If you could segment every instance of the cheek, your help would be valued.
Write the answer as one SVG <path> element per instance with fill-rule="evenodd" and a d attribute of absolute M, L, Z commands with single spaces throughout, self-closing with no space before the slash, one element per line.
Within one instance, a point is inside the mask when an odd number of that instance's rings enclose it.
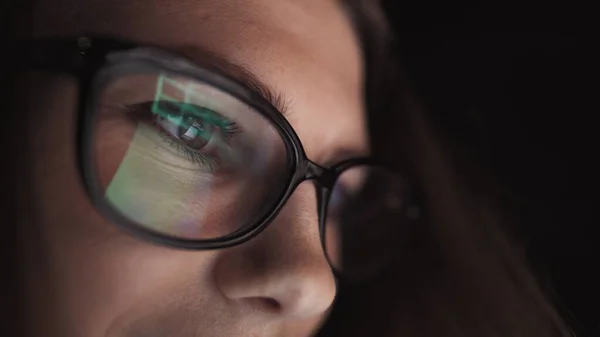
<path fill-rule="evenodd" d="M 78 235 L 81 227 L 74 224 L 72 220 L 65 219 L 65 214 L 72 214 L 74 219 L 93 219 L 93 213 L 82 188 L 76 166 L 75 150 L 76 146 L 75 137 L 77 90 L 74 81 L 47 77 L 35 76 L 31 86 L 30 101 L 27 113 L 30 117 L 28 128 L 29 151 L 26 151 L 31 158 L 32 172 L 32 184 L 35 188 L 36 206 L 36 214 L 40 221 L 49 224 L 41 227 L 45 234 L 52 235 L 59 233 L 70 233 Z"/>
<path fill-rule="evenodd" d="M 175 292 L 192 278 L 199 283 L 209 283 L 210 267 L 215 253 L 201 253 L 191 254 L 150 245 L 132 238 L 118 230 L 97 213 L 90 203 L 81 183 L 75 160 L 75 138 L 76 112 L 74 108 L 77 94 L 73 82 L 41 79 L 35 83 L 44 84 L 33 87 L 35 95 L 27 112 L 31 117 L 28 153 L 31 157 L 32 171 L 32 184 L 35 188 L 35 201 L 33 208 L 43 245 L 39 250 L 41 260 L 47 262 L 42 269 L 34 271 L 34 275 L 39 276 L 34 291 L 41 293 L 53 293 L 55 301 L 43 316 L 48 317 L 55 315 L 59 325 L 68 326 L 74 336 L 95 336 L 104 332 L 110 323 L 139 311 L 139 306 L 155 307 L 171 293 Z"/>
<path fill-rule="evenodd" d="M 100 125 L 96 145 L 96 161 L 101 185 L 104 189 L 104 198 L 122 215 L 134 222 L 148 229 L 172 236 L 197 239 L 219 237 L 237 230 L 243 224 L 237 215 L 241 211 L 233 201 L 243 198 L 243 189 L 239 187 L 247 183 L 239 178 L 219 179 L 210 171 L 199 169 L 198 164 L 191 163 L 185 158 L 168 149 L 156 130 L 144 124 L 124 126 L 121 122 L 112 127 Z"/>
<path fill-rule="evenodd" d="M 55 78 L 36 76 L 32 86 L 30 105 L 27 112 L 29 116 L 28 137 L 30 146 L 27 152 L 31 158 L 32 172 L 32 184 L 35 188 L 35 213 L 37 218 L 43 225 L 39 227 L 50 244 L 54 242 L 68 243 L 89 237 L 104 238 L 115 233 L 113 226 L 106 226 L 90 204 L 82 184 L 76 163 L 76 143 L 77 103 L 78 95 L 75 82 L 71 80 Z"/>

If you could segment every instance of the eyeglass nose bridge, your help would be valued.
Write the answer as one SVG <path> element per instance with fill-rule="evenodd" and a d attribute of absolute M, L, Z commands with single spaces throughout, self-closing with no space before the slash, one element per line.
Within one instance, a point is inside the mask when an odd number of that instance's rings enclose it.
<path fill-rule="evenodd" d="M 322 187 L 326 189 L 332 189 L 335 183 L 336 179 L 336 173 L 330 169 L 321 166 L 309 160 L 307 160 L 305 172 L 301 181 L 312 180 L 316 183 Z"/>

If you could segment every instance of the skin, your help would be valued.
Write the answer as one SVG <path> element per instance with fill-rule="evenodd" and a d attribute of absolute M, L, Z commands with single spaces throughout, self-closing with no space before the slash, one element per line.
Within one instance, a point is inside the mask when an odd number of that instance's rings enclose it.
<path fill-rule="evenodd" d="M 181 336 L 310 336 L 321 325 L 335 298 L 336 283 L 320 244 L 315 194 L 310 182 L 301 184 L 274 222 L 253 240 L 230 249 L 214 251 L 184 251 L 156 246 L 125 234 L 107 221 L 90 204 L 77 174 L 74 154 L 77 83 L 73 78 L 51 73 L 33 73 L 29 86 L 36 99 L 31 101 L 29 110 L 36 113 L 29 126 L 31 146 L 36 225 L 39 230 L 39 245 L 32 249 L 35 262 L 28 275 L 34 309 L 32 313 L 38 335 L 51 336 L 126 337 Z M 329 165 L 350 156 L 365 154 L 368 148 L 362 97 L 363 72 L 357 38 L 339 2 L 330 0 L 220 0 L 82 1 L 74 2 L 45 0 L 38 3 L 34 13 L 34 35 L 71 36 L 82 33 L 111 36 L 173 48 L 180 46 L 200 47 L 248 69 L 257 77 L 282 93 L 291 104 L 287 118 L 298 134 L 309 157 L 318 164 Z"/>

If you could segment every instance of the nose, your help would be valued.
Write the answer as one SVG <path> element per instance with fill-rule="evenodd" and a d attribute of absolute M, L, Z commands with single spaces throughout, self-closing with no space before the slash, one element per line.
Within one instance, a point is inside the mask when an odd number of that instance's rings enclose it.
<path fill-rule="evenodd" d="M 222 294 L 237 305 L 249 307 L 255 312 L 273 315 L 278 317 L 299 319 L 312 317 L 324 313 L 332 305 L 336 291 L 336 286 L 334 276 L 322 250 L 318 227 L 317 204 L 315 190 L 309 181 L 300 185 L 274 221 L 267 229 L 249 242 L 222 252 L 215 266 L 215 281 Z"/>

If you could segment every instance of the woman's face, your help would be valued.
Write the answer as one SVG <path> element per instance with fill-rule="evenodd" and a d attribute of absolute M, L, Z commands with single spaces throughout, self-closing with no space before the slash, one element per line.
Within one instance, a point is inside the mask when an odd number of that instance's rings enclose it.
<path fill-rule="evenodd" d="M 184 251 L 156 246 L 123 233 L 101 216 L 90 204 L 77 173 L 74 153 L 77 83 L 73 78 L 51 73 L 37 73 L 32 77 L 29 128 L 33 157 L 34 214 L 41 234 L 40 247 L 36 248 L 36 264 L 30 274 L 38 335 L 51 336 L 161 337 L 168 336 L 309 336 L 319 327 L 331 306 L 336 293 L 336 283 L 322 249 L 318 231 L 316 194 L 310 183 L 301 184 L 282 211 L 266 230 L 247 243 L 229 249 L 213 251 Z M 297 133 L 309 158 L 321 165 L 328 166 L 349 156 L 365 155 L 368 148 L 362 98 L 362 72 L 359 46 L 350 23 L 337 0 L 146 0 L 101 1 L 40 0 L 34 12 L 34 33 L 38 36 L 74 36 L 85 34 L 117 37 L 154 45 L 199 58 L 207 52 L 243 68 L 283 96 L 290 104 L 286 117 Z"/>

